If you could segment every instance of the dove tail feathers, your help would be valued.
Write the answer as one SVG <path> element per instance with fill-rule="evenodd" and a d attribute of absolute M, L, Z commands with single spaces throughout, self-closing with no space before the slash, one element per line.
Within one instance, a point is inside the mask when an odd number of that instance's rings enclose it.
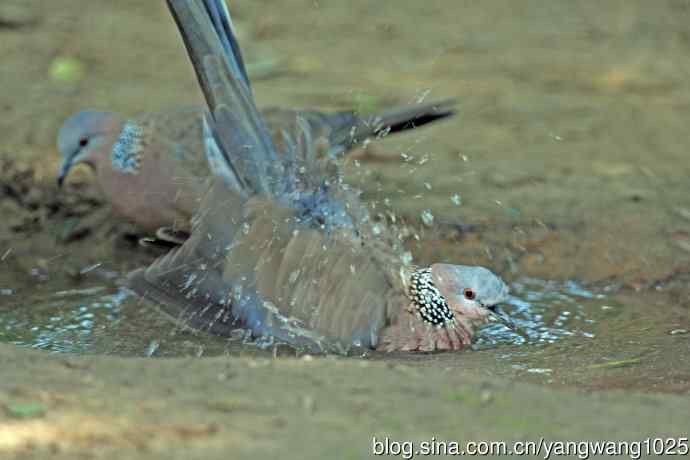
<path fill-rule="evenodd" d="M 382 138 L 390 134 L 411 130 L 456 115 L 457 99 L 448 99 L 439 101 L 425 102 L 393 108 L 382 112 L 367 116 L 361 116 L 353 112 L 340 112 L 328 115 L 328 122 L 332 128 L 330 139 L 331 145 L 340 147 L 341 151 L 335 153 L 344 153 L 369 138 Z"/>
<path fill-rule="evenodd" d="M 293 110 L 273 109 L 266 112 L 269 118 L 287 115 L 292 116 L 299 116 L 305 119 L 316 136 L 326 133 L 329 147 L 328 153 L 331 158 L 345 154 L 368 139 L 373 138 L 382 138 L 388 135 L 411 130 L 441 120 L 448 118 L 456 114 L 457 99 L 447 99 L 439 101 L 423 102 L 392 108 L 375 114 L 364 116 L 354 111 L 343 111 L 327 113 L 311 110 Z"/>
<path fill-rule="evenodd" d="M 366 118 L 362 121 L 365 125 L 370 127 L 372 135 L 386 135 L 383 133 L 394 133 L 416 128 L 452 116 L 456 113 L 455 107 L 457 104 L 457 99 L 448 99 L 440 101 L 426 102 L 394 108 Z"/>

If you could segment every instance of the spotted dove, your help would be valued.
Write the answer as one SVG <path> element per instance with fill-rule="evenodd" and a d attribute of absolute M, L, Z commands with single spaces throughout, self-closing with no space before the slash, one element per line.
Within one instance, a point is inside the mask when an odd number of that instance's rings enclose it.
<path fill-rule="evenodd" d="M 148 113 L 129 119 L 114 113 L 91 110 L 82 111 L 68 118 L 59 132 L 57 142 L 62 159 L 58 180 L 60 185 L 75 164 L 84 163 L 94 168 L 102 191 L 116 213 L 139 226 L 142 230 L 150 232 L 162 227 L 172 227 L 185 231 L 189 229 L 189 220 L 197 209 L 199 199 L 203 192 L 205 180 L 210 174 L 204 153 L 202 134 L 203 107 L 185 107 L 169 111 Z M 326 156 L 336 157 L 372 137 L 380 137 L 426 124 L 453 115 L 454 100 L 427 102 L 392 109 L 377 115 L 361 117 L 354 112 L 338 112 L 326 113 L 308 110 L 268 108 L 261 112 L 274 140 L 281 145 L 283 131 L 293 132 L 297 129 L 295 123 L 298 118 L 306 120 L 310 128 L 311 136 Z"/>
<path fill-rule="evenodd" d="M 407 350 L 412 351 L 457 350 L 470 344 L 478 326 L 503 317 L 495 307 L 507 298 L 508 288 L 501 279 L 485 268 L 444 264 L 423 268 L 407 264 L 401 256 L 401 246 L 392 228 L 372 217 L 356 192 L 342 180 L 332 160 L 317 155 L 309 121 L 296 116 L 297 132 L 284 135 L 280 154 L 271 137 L 264 118 L 256 108 L 228 11 L 222 0 L 168 0 L 168 5 L 181 32 L 210 111 L 202 123 L 205 154 L 213 176 L 194 217 L 190 239 L 149 266 L 134 272 L 128 278 L 129 286 L 184 326 L 226 336 L 241 328 L 263 343 L 286 343 L 303 350 L 346 353 L 355 349 Z"/>

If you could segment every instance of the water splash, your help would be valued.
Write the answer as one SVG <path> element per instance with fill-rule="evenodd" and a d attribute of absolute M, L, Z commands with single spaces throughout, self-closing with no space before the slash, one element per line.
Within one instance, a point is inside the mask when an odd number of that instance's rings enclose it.
<path fill-rule="evenodd" d="M 43 299 L 34 299 L 22 305 L 10 305 L 0 310 L 0 341 L 12 343 L 19 346 L 41 349 L 56 352 L 83 352 L 88 350 L 90 344 L 97 333 L 113 326 L 117 319 L 120 306 L 129 295 L 127 291 L 98 286 L 90 288 L 57 292 Z"/>
<path fill-rule="evenodd" d="M 499 345 L 513 345 L 553 343 L 566 337 L 577 336 L 588 338 L 594 338 L 593 325 L 595 321 L 593 314 L 596 301 L 606 297 L 602 294 L 591 292 L 573 281 L 558 282 L 525 277 L 511 284 L 511 297 L 505 309 L 518 328 L 518 332 L 512 331 L 500 324 L 493 324 L 483 328 L 474 346 L 475 349 L 492 348 Z"/>
<path fill-rule="evenodd" d="M 214 354 L 214 350 L 221 352 L 226 341 L 216 337 L 190 336 L 172 330 L 169 322 L 150 309 L 142 309 L 131 297 L 128 290 L 108 286 L 98 285 L 92 287 L 54 292 L 48 295 L 39 295 L 15 304 L 0 307 L 0 341 L 13 343 L 19 346 L 42 349 L 50 351 L 79 353 L 98 352 L 154 356 L 189 352 L 189 339 L 196 345 L 203 340 L 209 354 Z M 500 345 L 517 345 L 553 343 L 566 337 L 579 336 L 587 338 L 594 337 L 594 325 L 597 312 L 601 313 L 603 295 L 594 293 L 572 281 L 559 282 L 530 278 L 522 278 L 510 285 L 512 296 L 504 308 L 519 329 L 519 334 L 499 324 L 488 325 L 481 330 L 474 348 L 479 349 L 493 348 Z M 148 316 L 156 317 L 162 324 L 153 324 Z M 300 273 L 293 273 L 291 277 L 298 277 Z M 242 342 L 230 339 L 235 343 Z"/>

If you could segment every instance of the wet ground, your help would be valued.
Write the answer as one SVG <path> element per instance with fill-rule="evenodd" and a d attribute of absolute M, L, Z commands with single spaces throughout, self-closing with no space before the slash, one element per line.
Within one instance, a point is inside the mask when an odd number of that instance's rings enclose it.
<path fill-rule="evenodd" d="M 240 343 L 180 332 L 118 288 L 124 273 L 156 257 L 136 246 L 136 230 L 109 215 L 87 170 L 81 170 L 59 194 L 53 182 L 58 160 L 53 143 L 63 118 L 82 107 L 108 108 L 130 114 L 197 102 L 200 96 L 179 38 L 161 2 L 49 1 L 4 1 L 0 7 L 0 110 L 0 340 L 8 344 L 0 345 L 0 454 L 42 457 L 47 450 L 65 456 L 120 458 L 120 449 L 140 458 L 228 458 L 229 452 L 263 458 L 281 451 L 300 458 L 365 458 L 373 435 L 389 434 L 400 439 L 519 439 L 527 437 L 619 439 L 688 433 L 690 406 L 690 162 L 687 123 L 690 116 L 689 3 L 683 1 L 582 3 L 565 2 L 400 2 L 260 1 L 232 3 L 259 104 L 373 111 L 393 104 L 453 96 L 459 98 L 459 116 L 436 127 L 371 144 L 346 162 L 351 181 L 363 189 L 368 202 L 394 209 L 414 230 L 408 246 L 418 260 L 488 265 L 510 281 L 514 297 L 508 308 L 523 330 L 520 336 L 495 327 L 483 331 L 473 352 L 427 355 L 372 355 L 356 358 L 292 358 L 290 351 L 268 352 Z"/>

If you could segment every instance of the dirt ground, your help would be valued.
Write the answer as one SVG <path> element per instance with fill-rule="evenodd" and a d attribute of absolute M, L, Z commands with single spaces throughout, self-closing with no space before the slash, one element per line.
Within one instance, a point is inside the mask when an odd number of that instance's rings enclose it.
<path fill-rule="evenodd" d="M 687 436 L 690 419 L 690 203 L 688 122 L 690 115 L 690 4 L 686 1 L 579 3 L 565 1 L 393 2 L 307 0 L 230 2 L 259 104 L 370 111 L 423 98 L 458 97 L 460 114 L 450 122 L 369 145 L 346 162 L 351 179 L 372 203 L 384 200 L 420 234 L 409 248 L 420 261 L 451 261 L 490 266 L 509 281 L 524 276 L 616 287 L 622 312 L 617 321 L 604 323 L 592 344 L 573 341 L 528 353 L 533 367 L 554 369 L 550 376 L 515 371 L 497 358 L 501 351 L 425 356 L 374 356 L 370 359 L 245 357 L 151 359 L 50 354 L 0 344 L 0 458 L 367 458 L 373 436 L 409 440 L 606 439 L 643 439 L 650 436 Z M 0 9 L 0 300 L 29 309 L 33 291 L 80 286 L 85 268 L 101 263 L 120 276 L 156 256 L 136 246 L 137 231 L 109 214 L 87 169 L 79 170 L 60 193 L 55 184 L 58 161 L 54 138 L 65 117 L 81 108 L 101 108 L 132 114 L 200 102 L 200 95 L 181 42 L 162 1 L 3 0 Z M 419 223 L 424 209 L 435 215 L 433 229 Z M 449 197 L 460 195 L 460 207 Z"/>

